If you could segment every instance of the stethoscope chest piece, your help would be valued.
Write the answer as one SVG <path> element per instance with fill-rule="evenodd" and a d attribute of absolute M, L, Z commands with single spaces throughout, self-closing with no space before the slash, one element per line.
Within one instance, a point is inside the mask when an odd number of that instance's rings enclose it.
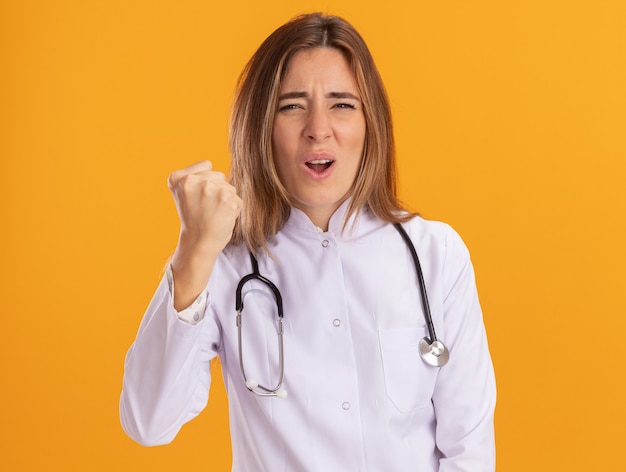
<path fill-rule="evenodd" d="M 449 358 L 449 352 L 446 346 L 441 341 L 437 340 L 431 342 L 429 338 L 425 337 L 419 341 L 419 349 L 422 359 L 428 364 L 435 367 L 440 367 L 446 364 Z"/>

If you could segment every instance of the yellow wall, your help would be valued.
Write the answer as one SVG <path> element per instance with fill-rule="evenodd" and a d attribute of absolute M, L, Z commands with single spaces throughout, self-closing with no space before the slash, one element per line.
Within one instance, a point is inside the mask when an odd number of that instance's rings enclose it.
<path fill-rule="evenodd" d="M 626 303 L 624 299 L 626 223 L 626 3 L 620 0 L 301 1 L 281 0 L 225 2 L 177 1 L 0 0 L 0 325 L 0 470 L 14 471 L 229 470 L 230 455 L 223 389 L 216 384 L 210 406 L 170 446 L 145 449 L 133 443 L 120 429 L 117 409 L 125 354 L 177 236 L 177 218 L 165 184 L 169 171 L 206 157 L 227 169 L 226 123 L 234 82 L 243 64 L 264 37 L 295 13 L 319 9 L 344 15 L 362 32 L 376 57 L 391 96 L 397 132 L 403 200 L 426 217 L 450 222 L 464 237 L 473 255 L 498 380 L 497 439 L 499 471 L 617 470 L 621 462 L 625 422 Z"/>

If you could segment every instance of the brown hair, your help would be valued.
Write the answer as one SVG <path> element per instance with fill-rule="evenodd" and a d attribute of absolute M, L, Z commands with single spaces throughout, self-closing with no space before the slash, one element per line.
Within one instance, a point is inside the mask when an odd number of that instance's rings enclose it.
<path fill-rule="evenodd" d="M 230 123 L 230 146 L 232 161 L 230 180 L 243 200 L 243 211 L 235 227 L 231 243 L 245 242 L 252 251 L 267 247 L 267 241 L 283 227 L 290 213 L 291 199 L 278 177 L 273 157 L 271 136 L 281 82 L 291 57 L 300 50 L 320 47 L 335 48 L 344 54 L 353 71 L 362 101 L 366 124 L 366 135 L 361 167 L 354 183 L 346 220 L 366 207 L 381 220 L 389 222 L 404 222 L 415 216 L 405 211 L 397 199 L 396 186 L 395 149 L 390 108 L 384 85 L 365 42 L 354 28 L 342 18 L 315 13 L 297 17 L 278 28 L 263 42 L 243 70 L 238 82 Z"/>

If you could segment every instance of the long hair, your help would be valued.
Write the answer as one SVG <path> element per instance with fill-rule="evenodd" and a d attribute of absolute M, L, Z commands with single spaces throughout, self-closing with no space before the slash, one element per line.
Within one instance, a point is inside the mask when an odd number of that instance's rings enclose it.
<path fill-rule="evenodd" d="M 383 221 L 392 222 L 405 222 L 415 215 L 404 210 L 397 199 L 395 153 L 391 113 L 388 99 L 382 80 L 364 40 L 350 24 L 341 18 L 317 13 L 297 17 L 278 28 L 263 42 L 242 71 L 237 86 L 231 117 L 229 136 L 232 161 L 230 179 L 243 201 L 242 213 L 235 226 L 231 243 L 245 243 L 251 251 L 267 247 L 267 242 L 283 227 L 290 213 L 291 198 L 278 177 L 272 150 L 272 131 L 281 83 L 290 60 L 297 51 L 321 47 L 336 49 L 343 53 L 353 72 L 363 105 L 366 125 L 366 134 L 361 166 L 353 186 L 351 197 L 344 225 L 352 215 L 366 208 Z"/>

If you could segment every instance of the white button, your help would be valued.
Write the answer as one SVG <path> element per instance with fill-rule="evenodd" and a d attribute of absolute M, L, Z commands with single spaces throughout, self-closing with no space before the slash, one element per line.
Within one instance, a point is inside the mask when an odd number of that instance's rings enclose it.
<path fill-rule="evenodd" d="M 193 320 L 196 321 L 200 320 L 199 319 L 199 313 L 197 312 L 195 312 L 193 316 Z"/>
<path fill-rule="evenodd" d="M 341 320 L 337 319 L 334 319 L 333 322 L 332 322 L 335 327 L 339 327 L 341 324 Z"/>
<path fill-rule="evenodd" d="M 343 403 L 342 404 L 342 409 L 347 410 L 349 410 L 351 406 L 349 402 L 345 402 Z"/>
<path fill-rule="evenodd" d="M 324 248 L 328 247 L 329 245 L 329 241 L 327 240 L 323 240 L 322 243 L 321 243 Z"/>

